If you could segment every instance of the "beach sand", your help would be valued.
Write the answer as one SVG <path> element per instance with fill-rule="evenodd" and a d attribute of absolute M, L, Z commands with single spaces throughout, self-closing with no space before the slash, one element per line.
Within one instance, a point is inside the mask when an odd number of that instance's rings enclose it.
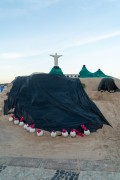
<path fill-rule="evenodd" d="M 85 83 L 86 87 L 85 89 L 90 98 L 92 99 L 112 126 L 112 127 L 105 125 L 95 133 L 91 133 L 90 136 L 71 138 L 72 137 L 65 138 L 59 136 L 53 139 L 47 131 L 43 137 L 36 137 L 36 133 L 32 133 L 26 132 L 23 128 L 13 124 L 13 122 L 8 122 L 8 116 L 3 116 L 1 110 L 0 123 L 0 157 L 32 157 L 37 158 L 60 159 L 66 159 L 89 160 L 120 160 L 120 92 L 112 93 L 105 92 L 103 93 L 97 91 L 98 83 L 99 85 L 100 79 L 81 79 L 82 83 Z M 3 108 L 4 100 L 6 97 L 6 92 L 7 90 L 8 93 L 12 85 L 10 84 L 6 91 L 0 95 L 0 108 L 4 109 Z M 115 79 L 116 84 L 120 89 L 120 80 Z"/>

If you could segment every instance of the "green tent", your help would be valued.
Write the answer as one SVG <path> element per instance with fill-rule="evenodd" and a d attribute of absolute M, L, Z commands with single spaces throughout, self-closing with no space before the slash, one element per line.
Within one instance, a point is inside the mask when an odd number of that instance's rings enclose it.
<path fill-rule="evenodd" d="M 79 71 L 80 78 L 96 78 L 107 77 L 111 77 L 107 75 L 106 75 L 99 69 L 95 72 L 93 73 L 88 70 L 84 64 L 83 66 L 80 72 Z"/>
<path fill-rule="evenodd" d="M 56 66 L 58 67 L 54 66 L 49 73 L 50 74 L 54 74 L 63 75 L 63 73 L 60 67 Z"/>
<path fill-rule="evenodd" d="M 109 77 L 109 76 L 104 74 L 99 68 L 94 74 L 93 72 L 93 76 L 96 77 Z"/>
<path fill-rule="evenodd" d="M 79 71 L 80 78 L 84 78 L 93 77 L 93 73 L 92 73 L 89 71 L 88 70 L 84 64 L 83 66 L 80 72 Z"/>

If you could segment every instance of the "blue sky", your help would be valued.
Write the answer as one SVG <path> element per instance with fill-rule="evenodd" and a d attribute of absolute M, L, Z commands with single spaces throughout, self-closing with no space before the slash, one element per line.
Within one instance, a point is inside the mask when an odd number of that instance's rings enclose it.
<path fill-rule="evenodd" d="M 78 74 L 84 63 L 88 69 L 93 72 L 99 68 L 103 70 L 106 74 L 120 78 L 120 0 L 0 0 L 0 83 L 12 81 L 16 76 L 29 75 L 35 72 L 49 72 L 53 66 L 53 59 L 48 55 L 57 53 L 64 55 L 59 60 L 59 65 L 65 74 L 72 73 Z"/>

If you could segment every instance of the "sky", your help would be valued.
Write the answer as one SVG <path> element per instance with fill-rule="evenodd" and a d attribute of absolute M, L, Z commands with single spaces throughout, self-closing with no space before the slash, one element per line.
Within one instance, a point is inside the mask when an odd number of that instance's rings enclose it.
<path fill-rule="evenodd" d="M 10 82 L 17 76 L 29 75 L 36 72 L 43 72 L 48 73 L 54 65 L 53 58 L 48 55 L 57 53 L 64 56 L 59 58 L 59 65 L 64 74 L 78 74 L 84 64 L 85 64 L 89 71 L 94 72 L 100 68 L 105 74 L 120 78 L 120 0 L 0 0 L 0 83 L 5 83 Z"/>

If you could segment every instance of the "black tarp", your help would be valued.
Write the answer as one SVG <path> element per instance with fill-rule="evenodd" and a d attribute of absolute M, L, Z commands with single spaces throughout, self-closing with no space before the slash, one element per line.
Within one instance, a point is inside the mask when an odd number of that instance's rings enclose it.
<path fill-rule="evenodd" d="M 112 78 L 103 78 L 100 82 L 98 87 L 98 91 L 104 91 L 113 92 L 111 91 L 115 92 L 113 91 L 119 91 L 119 89 Z"/>
<path fill-rule="evenodd" d="M 45 74 L 35 74 L 35 75 L 24 77 L 19 77 L 13 82 L 13 86 L 11 90 L 8 95 L 8 99 L 5 101 L 4 108 L 4 114 L 8 114 L 10 109 L 15 108 L 14 112 L 16 117 L 21 118 L 19 117 L 24 116 L 26 123 L 30 124 L 35 123 L 35 128 L 41 128 L 48 131 L 57 130 L 55 131 L 60 131 L 64 128 L 69 131 L 74 128 L 81 131 L 81 124 L 85 124 L 87 128 L 89 128 L 91 132 L 95 132 L 97 129 L 102 128 L 103 124 L 110 125 L 97 107 L 94 102 L 92 102 L 86 93 L 79 79 L 74 79 L 59 75 Z"/>

